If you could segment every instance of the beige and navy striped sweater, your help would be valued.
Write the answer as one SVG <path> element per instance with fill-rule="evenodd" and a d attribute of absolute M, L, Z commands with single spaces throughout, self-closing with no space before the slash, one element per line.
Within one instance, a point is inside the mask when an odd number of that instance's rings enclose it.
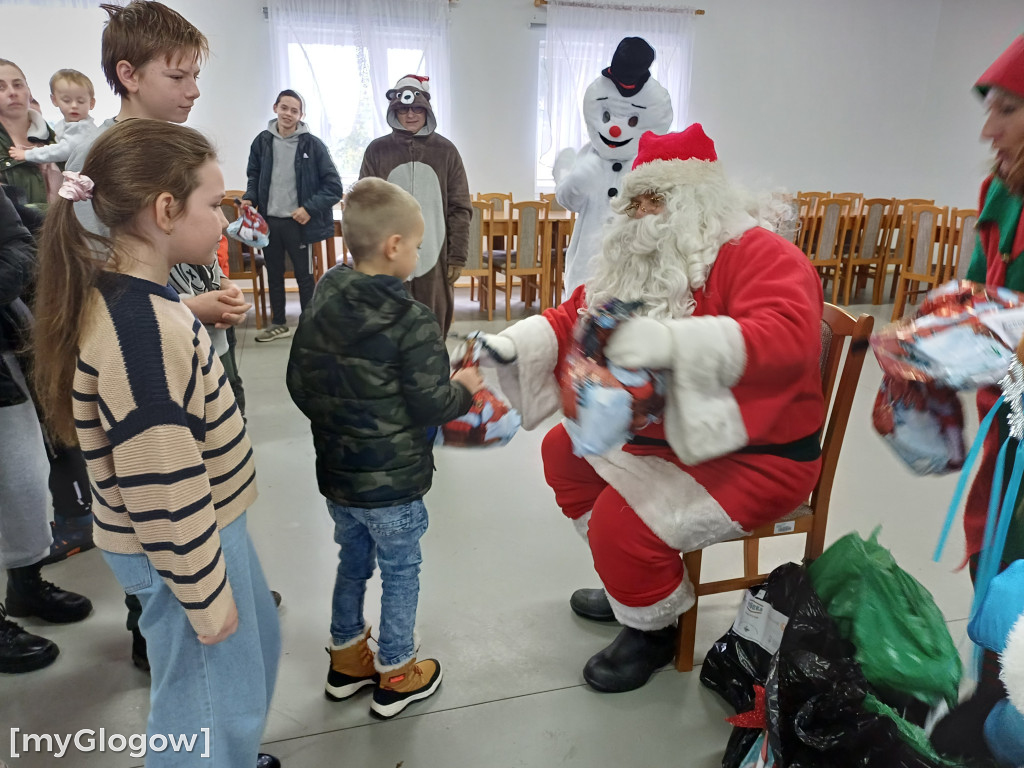
<path fill-rule="evenodd" d="M 185 609 L 197 634 L 215 634 L 221 629 L 233 598 L 220 546 L 219 530 L 238 518 L 257 497 L 252 447 L 224 371 L 201 324 L 170 287 L 125 275 L 105 273 L 99 278 L 79 344 L 80 350 L 73 387 L 76 430 L 88 465 L 94 499 L 95 543 L 105 551 L 130 554 L 145 552 Z"/>

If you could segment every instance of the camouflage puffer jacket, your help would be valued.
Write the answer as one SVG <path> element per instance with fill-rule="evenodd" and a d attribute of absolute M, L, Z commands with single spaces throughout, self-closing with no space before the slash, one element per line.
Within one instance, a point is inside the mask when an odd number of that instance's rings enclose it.
<path fill-rule="evenodd" d="M 312 300 L 302 315 L 291 348 L 286 384 L 296 405 L 310 419 L 317 459 L 317 476 L 321 494 L 338 504 L 368 508 L 392 506 L 419 498 L 430 489 L 433 466 L 428 430 L 467 412 L 472 400 L 467 388 L 450 382 L 449 358 L 436 320 L 426 306 L 410 298 L 399 278 L 364 275 L 342 264 L 328 271 L 317 286 Z"/>

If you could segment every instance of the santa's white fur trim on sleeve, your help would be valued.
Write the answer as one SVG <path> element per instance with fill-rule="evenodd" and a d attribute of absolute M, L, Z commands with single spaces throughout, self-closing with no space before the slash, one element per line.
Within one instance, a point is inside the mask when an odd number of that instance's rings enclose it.
<path fill-rule="evenodd" d="M 614 450 L 603 455 L 586 457 L 597 473 L 622 495 L 629 505 L 658 538 L 674 549 L 685 552 L 701 549 L 712 543 L 737 538 L 745 534 L 741 526 L 729 517 L 721 506 L 704 487 L 676 465 L 658 457 L 634 455 L 621 450 Z"/>
<path fill-rule="evenodd" d="M 502 391 L 522 417 L 522 426 L 528 430 L 534 429 L 549 416 L 559 409 L 561 404 L 560 389 L 554 373 L 557 362 L 558 350 L 557 339 L 549 322 L 542 316 L 535 316 L 522 320 L 498 334 L 510 338 L 515 344 L 517 359 L 511 364 L 498 366 L 498 377 Z"/>
<path fill-rule="evenodd" d="M 1007 690 L 1010 701 L 1017 710 L 1024 715 L 1024 614 L 1016 622 L 1008 635 L 1005 647 L 1001 657 L 1001 678 Z"/>
<path fill-rule="evenodd" d="M 749 443 L 739 406 L 731 390 L 743 375 L 746 363 L 746 349 L 740 325 L 734 319 L 724 316 L 700 316 L 666 322 L 672 334 L 673 354 L 673 367 L 669 394 L 665 411 L 665 429 L 668 442 L 684 463 L 695 464 L 733 452 Z"/>
<path fill-rule="evenodd" d="M 589 524 L 592 514 L 592 510 L 589 510 L 579 517 L 572 520 L 573 525 L 578 535 L 582 538 L 584 542 L 589 543 Z"/>
<path fill-rule="evenodd" d="M 625 606 L 609 595 L 608 599 L 616 618 L 622 625 L 643 631 L 653 631 L 667 627 L 674 623 L 680 615 L 689 609 L 695 603 L 695 593 L 687 574 L 678 588 L 665 598 L 650 606 L 635 607 Z"/>

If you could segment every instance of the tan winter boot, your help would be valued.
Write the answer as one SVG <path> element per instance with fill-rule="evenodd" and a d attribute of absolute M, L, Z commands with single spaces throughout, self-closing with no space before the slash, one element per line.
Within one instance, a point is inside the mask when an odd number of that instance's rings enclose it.
<path fill-rule="evenodd" d="M 380 674 L 380 681 L 374 691 L 371 706 L 371 714 L 383 719 L 394 717 L 412 702 L 424 699 L 434 694 L 441 682 L 442 672 L 440 663 L 435 659 L 417 660 L 413 658 L 398 667 L 376 667 Z"/>
<path fill-rule="evenodd" d="M 373 651 L 369 648 L 368 641 L 371 627 L 366 627 L 361 635 L 339 646 L 332 645 L 328 650 L 331 661 L 325 692 L 326 697 L 333 701 L 340 701 L 349 698 L 362 688 L 377 683 L 380 677 L 375 669 Z"/>

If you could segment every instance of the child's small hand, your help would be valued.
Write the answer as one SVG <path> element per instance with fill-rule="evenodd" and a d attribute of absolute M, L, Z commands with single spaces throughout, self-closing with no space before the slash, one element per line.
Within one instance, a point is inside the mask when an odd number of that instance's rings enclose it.
<path fill-rule="evenodd" d="M 9 153 L 10 157 L 16 160 L 21 161 L 25 161 L 25 154 L 26 150 L 24 148 L 13 146 L 9 147 Z"/>
<path fill-rule="evenodd" d="M 462 368 L 453 375 L 451 380 L 464 386 L 472 394 L 474 394 L 484 387 L 484 381 L 479 371 L 478 367 L 474 365 Z"/>
<path fill-rule="evenodd" d="M 199 642 L 205 645 L 214 645 L 219 643 L 231 636 L 237 630 L 239 619 L 236 604 L 232 601 L 230 608 L 223 625 L 219 632 L 215 635 L 197 635 Z"/>

